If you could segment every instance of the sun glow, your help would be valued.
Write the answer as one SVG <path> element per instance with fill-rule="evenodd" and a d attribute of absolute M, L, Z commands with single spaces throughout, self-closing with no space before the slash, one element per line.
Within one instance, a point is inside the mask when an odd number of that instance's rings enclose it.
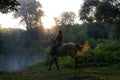
<path fill-rule="evenodd" d="M 78 10 L 79 12 L 80 7 L 83 2 L 83 0 L 38 0 L 42 5 L 43 11 L 44 11 L 46 16 L 42 19 L 44 27 L 46 28 L 50 28 L 55 25 L 54 17 L 62 15 L 60 14 L 66 11 L 71 11 L 75 13 L 77 17 L 78 15 Z M 78 16 L 76 20 L 75 22 L 78 22 L 76 23 L 80 22 Z"/>
<path fill-rule="evenodd" d="M 42 22 L 45 29 L 49 29 L 53 27 L 54 25 L 55 27 L 55 23 L 53 19 L 52 21 L 52 18 L 48 17 L 42 17 Z"/>

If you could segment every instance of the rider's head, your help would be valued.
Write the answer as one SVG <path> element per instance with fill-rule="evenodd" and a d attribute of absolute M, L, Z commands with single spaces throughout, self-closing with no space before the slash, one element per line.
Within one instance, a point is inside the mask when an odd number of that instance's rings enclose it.
<path fill-rule="evenodd" d="M 63 31 L 59 30 L 59 34 L 62 34 L 62 32 Z"/>

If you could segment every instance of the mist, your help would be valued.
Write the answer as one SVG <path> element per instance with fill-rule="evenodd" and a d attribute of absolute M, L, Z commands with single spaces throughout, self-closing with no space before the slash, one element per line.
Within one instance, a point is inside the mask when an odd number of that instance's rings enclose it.
<path fill-rule="evenodd" d="M 6 72 L 20 71 L 24 70 L 29 66 L 34 64 L 38 62 L 44 61 L 45 59 L 41 52 L 38 50 L 40 49 L 32 46 L 26 47 L 26 42 L 27 42 L 25 37 L 24 35 L 25 31 L 21 30 L 18 30 L 17 29 L 13 30 L 7 31 L 9 32 L 5 34 L 7 35 L 6 37 L 4 32 L 4 39 L 3 43 L 4 42 L 2 53 L 0 53 L 0 71 L 8 71 Z"/>

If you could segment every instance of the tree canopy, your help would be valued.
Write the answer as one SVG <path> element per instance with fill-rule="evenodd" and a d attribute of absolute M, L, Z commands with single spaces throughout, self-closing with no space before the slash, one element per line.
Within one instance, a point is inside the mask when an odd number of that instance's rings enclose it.
<path fill-rule="evenodd" d="M 120 21 L 120 1 L 118 0 L 84 0 L 84 3 L 82 7 L 79 11 L 79 15 L 81 20 L 88 21 L 92 19 L 92 21 L 96 21 L 104 23 L 104 22 L 108 23 L 112 24 L 110 23 L 114 24 L 118 24 Z"/>
<path fill-rule="evenodd" d="M 0 12 L 5 13 L 12 11 L 17 11 L 17 7 L 19 4 L 18 0 L 0 0 Z"/>

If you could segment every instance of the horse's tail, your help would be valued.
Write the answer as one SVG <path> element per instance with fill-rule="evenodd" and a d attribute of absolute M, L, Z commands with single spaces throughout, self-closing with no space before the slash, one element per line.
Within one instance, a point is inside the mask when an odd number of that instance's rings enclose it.
<path fill-rule="evenodd" d="M 82 51 L 83 48 L 82 45 L 80 45 L 77 43 L 75 44 L 78 50 L 81 51 Z"/>

